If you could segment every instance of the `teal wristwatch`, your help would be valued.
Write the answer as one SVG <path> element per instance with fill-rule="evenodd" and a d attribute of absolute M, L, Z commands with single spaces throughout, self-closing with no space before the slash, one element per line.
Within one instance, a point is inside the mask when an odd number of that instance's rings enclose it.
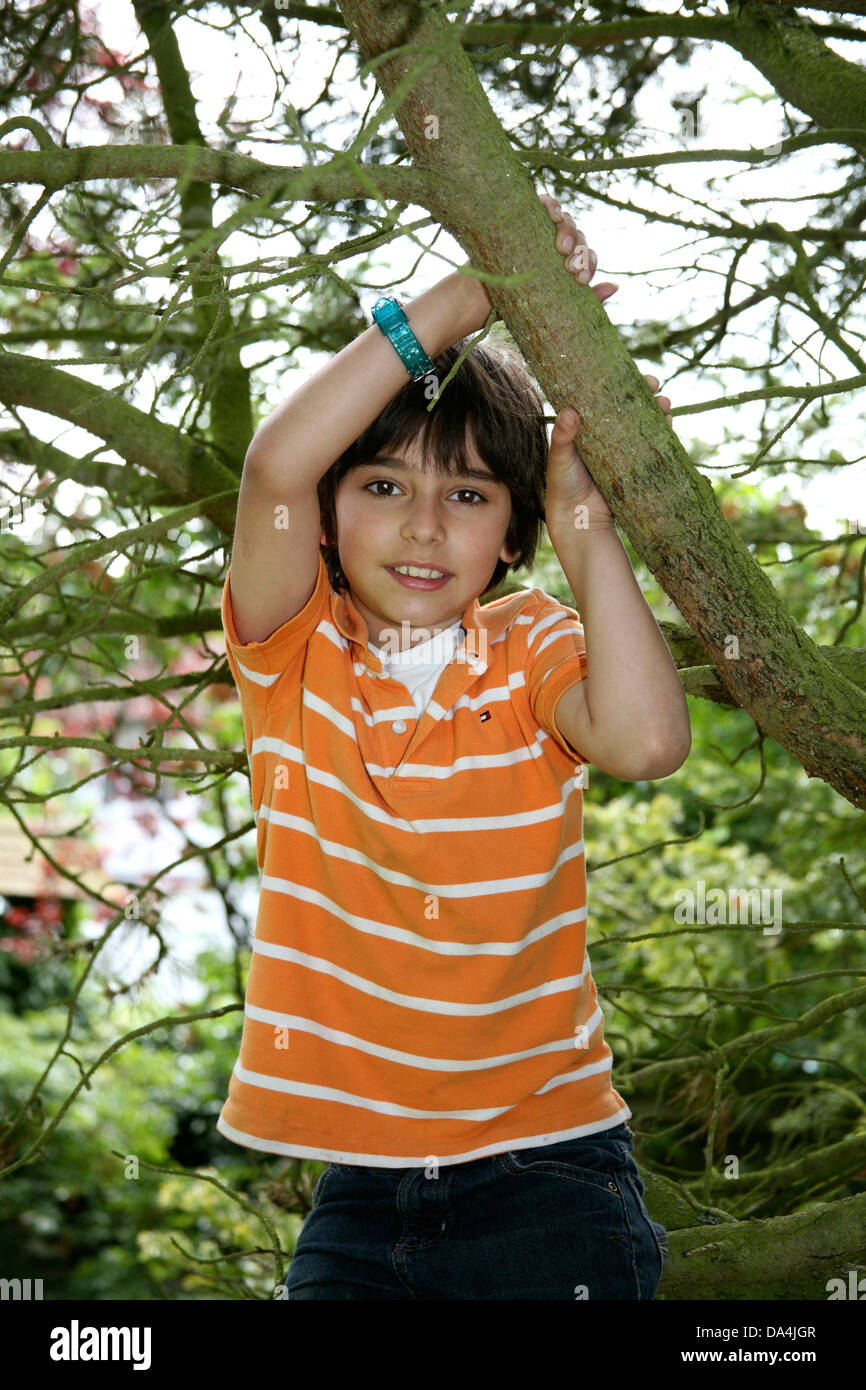
<path fill-rule="evenodd" d="M 372 308 L 372 318 L 396 350 L 413 381 L 435 371 L 433 362 L 418 341 L 408 322 L 403 305 L 395 297 L 380 297 Z"/>

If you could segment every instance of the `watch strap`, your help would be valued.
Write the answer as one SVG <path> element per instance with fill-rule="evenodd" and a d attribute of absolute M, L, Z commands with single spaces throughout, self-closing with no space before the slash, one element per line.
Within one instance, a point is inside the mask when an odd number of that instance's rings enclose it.
<path fill-rule="evenodd" d="M 372 311 L 372 318 L 395 349 L 413 381 L 435 371 L 433 362 L 419 342 L 408 322 L 403 305 L 394 297 L 384 296 L 377 300 Z"/>

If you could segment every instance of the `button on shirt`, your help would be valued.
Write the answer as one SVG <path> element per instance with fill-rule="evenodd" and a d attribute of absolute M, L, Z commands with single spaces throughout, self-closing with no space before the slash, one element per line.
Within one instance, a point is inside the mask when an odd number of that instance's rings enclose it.
<path fill-rule="evenodd" d="M 332 590 L 321 553 L 315 589 L 305 607 L 262 642 L 240 643 L 234 626 L 229 569 L 221 598 L 227 657 L 239 691 L 256 826 L 260 892 L 240 1049 L 217 1126 L 224 1137 L 255 1150 L 341 1163 L 394 1168 L 456 1163 L 605 1130 L 632 1116 L 612 1082 L 612 1062 L 586 948 L 587 897 L 582 828 L 581 754 L 558 732 L 553 715 L 563 692 L 586 675 L 586 649 L 578 613 L 537 588 L 467 606 L 459 622 L 414 650 L 398 653 L 370 645 L 367 625 L 349 595 Z"/>
<path fill-rule="evenodd" d="M 380 659 L 384 673 L 407 687 L 413 699 L 416 717 L 420 718 L 438 682 L 440 675 L 453 658 L 455 650 L 466 634 L 459 620 L 447 628 L 435 633 L 425 641 L 415 644 L 404 650 L 392 650 L 389 645 L 379 646 L 369 643 L 370 650 Z M 392 722 L 392 732 L 405 735 L 408 725 L 401 716 Z"/>

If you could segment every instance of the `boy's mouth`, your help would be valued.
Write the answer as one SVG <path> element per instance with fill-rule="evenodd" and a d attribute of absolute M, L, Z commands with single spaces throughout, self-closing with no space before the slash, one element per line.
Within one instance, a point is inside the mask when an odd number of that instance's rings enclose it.
<path fill-rule="evenodd" d="M 424 590 L 435 590 L 444 586 L 452 576 L 449 572 L 443 571 L 440 567 L 415 565 L 386 566 L 389 573 L 404 586 Z"/>

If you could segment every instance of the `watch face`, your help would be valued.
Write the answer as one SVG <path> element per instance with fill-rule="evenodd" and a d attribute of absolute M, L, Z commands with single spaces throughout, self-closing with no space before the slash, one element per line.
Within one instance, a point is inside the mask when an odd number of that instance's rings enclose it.
<path fill-rule="evenodd" d="M 386 299 L 381 305 L 377 304 L 374 311 L 375 312 L 377 321 L 389 327 L 402 323 L 403 317 L 403 313 L 396 303 Z"/>

